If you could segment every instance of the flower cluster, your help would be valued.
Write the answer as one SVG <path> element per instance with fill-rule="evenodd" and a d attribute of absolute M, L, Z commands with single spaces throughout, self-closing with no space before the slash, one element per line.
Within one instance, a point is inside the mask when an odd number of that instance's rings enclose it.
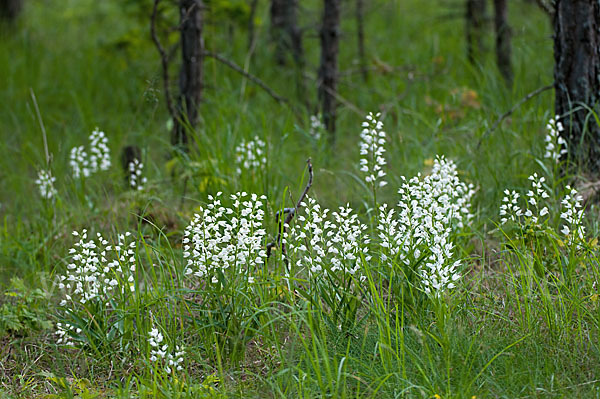
<path fill-rule="evenodd" d="M 371 258 L 368 254 L 369 237 L 365 233 L 367 226 L 359 222 L 357 214 L 352 214 L 352 210 L 347 204 L 346 207 L 340 207 L 338 212 L 333 212 L 334 223 L 330 224 L 333 234 L 327 233 L 330 239 L 328 252 L 332 254 L 331 262 L 332 264 L 331 271 L 335 272 L 338 270 L 355 275 L 359 268 L 358 261 L 363 254 L 365 261 L 369 262 Z M 360 276 L 361 281 L 366 277 Z"/>
<path fill-rule="evenodd" d="M 409 237 L 406 224 L 401 222 L 396 218 L 394 209 L 388 209 L 388 204 L 382 204 L 379 208 L 379 213 L 377 229 L 379 239 L 380 253 L 381 261 L 385 262 L 389 260 L 394 260 L 398 262 L 406 263 L 406 255 L 409 251 L 408 242 Z"/>
<path fill-rule="evenodd" d="M 300 267 L 306 267 L 310 275 L 321 273 L 327 254 L 327 249 L 326 232 L 330 230 L 331 222 L 327 220 L 329 209 L 321 209 L 321 207 L 313 198 L 309 197 L 300 205 L 303 207 L 305 215 L 298 215 L 297 220 L 303 224 L 301 227 L 294 226 L 289 233 L 284 233 L 284 241 L 289 250 L 297 255 L 296 265 Z"/>
<path fill-rule="evenodd" d="M 539 209 L 540 204 L 550 196 L 543 186 L 545 179 L 544 177 L 538 177 L 537 172 L 527 178 L 531 181 L 531 189 L 526 193 L 527 200 L 524 212 L 519 204 L 520 194 L 515 191 L 505 190 L 503 199 L 500 208 L 501 224 L 505 224 L 510 220 L 514 222 L 520 222 L 520 218 L 523 216 L 529 219 L 534 224 L 538 223 L 540 217 L 548 216 L 549 212 L 547 205 L 542 207 L 544 208 Z"/>
<path fill-rule="evenodd" d="M 535 224 L 542 224 L 547 222 L 550 218 L 550 212 L 546 202 L 550 197 L 543 185 L 545 181 L 545 177 L 538 177 L 537 172 L 529 177 L 532 188 L 527 192 L 525 206 L 523 209 L 519 204 L 520 194 L 514 191 L 505 190 L 505 196 L 500 207 L 501 225 L 511 221 L 521 225 L 528 222 Z M 567 245 L 576 244 L 579 246 L 581 242 L 585 240 L 585 228 L 582 223 L 584 215 L 582 203 L 583 199 L 574 188 L 567 185 L 565 188 L 565 195 L 561 201 L 560 219 L 563 223 L 560 231 L 566 238 Z M 542 220 L 543 216 L 546 220 Z"/>
<path fill-rule="evenodd" d="M 567 153 L 567 144 L 563 137 L 562 138 L 560 134 L 565 130 L 562 124 L 557 118 L 551 118 L 546 126 L 548 133 L 545 138 L 546 145 L 544 158 L 550 159 L 556 163 L 558 163 L 563 155 Z"/>
<path fill-rule="evenodd" d="M 375 187 L 383 187 L 388 183 L 383 179 L 386 175 L 383 167 L 387 164 L 383 156 L 385 149 L 384 147 L 386 134 L 383 130 L 383 123 L 376 118 L 380 118 L 380 113 L 374 115 L 370 113 L 362 124 L 363 129 L 360 135 L 361 139 L 360 146 L 360 171 L 365 173 L 365 181 Z"/>
<path fill-rule="evenodd" d="M 502 200 L 502 204 L 500 207 L 501 224 L 505 224 L 509 220 L 517 222 L 522 214 L 521 208 L 518 203 L 519 202 L 520 194 L 513 190 L 513 191 L 506 189 L 504 192 L 505 195 Z"/>
<path fill-rule="evenodd" d="M 232 195 L 233 206 L 229 208 L 222 206 L 220 191 L 215 197 L 209 196 L 210 203 L 205 207 L 200 207 L 198 211 L 184 232 L 184 258 L 188 260 L 185 273 L 190 274 L 202 279 L 207 278 L 213 283 L 217 283 L 226 270 L 231 268 L 234 276 L 245 271 L 247 276 L 255 268 L 264 263 L 266 252 L 263 245 L 265 231 L 262 225 L 264 216 L 263 201 L 267 197 L 254 194 L 249 195 L 244 192 Z"/>
<path fill-rule="evenodd" d="M 129 184 L 132 189 L 143 190 L 144 186 L 147 181 L 147 178 L 142 176 L 143 168 L 143 164 L 136 157 L 132 162 L 130 162 L 128 166 L 129 172 Z"/>
<path fill-rule="evenodd" d="M 429 294 L 438 295 L 446 289 L 450 289 L 455 286 L 454 282 L 460 278 L 458 268 L 460 261 L 454 260 L 452 236 L 456 229 L 462 229 L 473 217 L 470 211 L 470 202 L 474 192 L 473 185 L 467 185 L 459 180 L 455 164 L 441 157 L 435 160 L 431 174 L 423 178 L 419 175 L 408 180 L 402 176 L 403 183 L 399 191 L 400 198 L 398 215 L 394 219 L 394 210 L 387 211 L 387 206 L 381 205 L 377 230 L 383 250 L 381 255 L 383 260 L 393 257 L 398 262 L 407 265 L 419 265 L 417 272 L 420 276 L 423 290 Z"/>
<path fill-rule="evenodd" d="M 339 212 L 332 212 L 333 222 L 328 219 L 329 209 L 324 209 L 312 198 L 308 197 L 302 205 L 305 215 L 299 215 L 298 220 L 302 226 L 294 226 L 284 237 L 286 245 L 295 256 L 297 266 L 306 268 L 310 276 L 318 276 L 324 272 L 334 274 L 339 271 L 355 275 L 360 279 L 365 278 L 356 274 L 360 267 L 359 260 L 362 254 L 366 261 L 370 260 L 367 247 L 370 241 L 364 231 L 368 228 L 358 220 L 358 216 L 352 213 L 352 209 L 348 206 L 339 208 Z"/>
<path fill-rule="evenodd" d="M 89 166 L 88 155 L 83 145 L 78 147 L 72 147 L 70 154 L 70 160 L 69 164 L 73 170 L 73 175 L 75 179 L 82 177 L 89 177 L 91 173 Z"/>
<path fill-rule="evenodd" d="M 567 237 L 569 245 L 578 241 L 584 241 L 585 237 L 585 228 L 582 224 L 584 213 L 582 205 L 582 196 L 573 188 L 567 185 L 566 188 L 566 194 L 561 202 L 561 212 L 560 217 L 565 223 L 560 232 Z"/>
<path fill-rule="evenodd" d="M 75 346 L 75 343 L 72 338 L 72 335 L 79 334 L 82 332 L 81 328 L 77 328 L 67 322 L 63 323 L 59 323 L 55 324 L 57 329 L 55 333 L 58 337 L 57 341 L 56 341 L 58 345 Z"/>
<path fill-rule="evenodd" d="M 96 128 L 91 134 L 89 138 L 90 142 L 90 154 L 89 163 L 91 172 L 94 173 L 99 170 L 101 171 L 105 171 L 109 169 L 111 165 L 110 151 L 107 144 L 108 140 L 104 132 Z"/>
<path fill-rule="evenodd" d="M 56 181 L 56 178 L 52 176 L 51 172 L 44 170 L 39 170 L 38 177 L 35 182 L 39 189 L 41 195 L 44 199 L 48 200 L 52 198 L 57 195 L 57 191 L 54 186 L 54 182 Z"/>
<path fill-rule="evenodd" d="M 86 178 L 99 171 L 105 171 L 109 169 L 111 165 L 110 151 L 108 147 L 108 139 L 103 131 L 99 131 L 97 127 L 89 137 L 90 144 L 89 155 L 84 146 L 72 147 L 70 154 L 70 165 L 73 170 L 73 174 L 76 179 L 82 177 Z"/>
<path fill-rule="evenodd" d="M 325 129 L 325 127 L 319 116 L 320 115 L 313 115 L 311 116 L 310 117 L 310 127 L 309 132 L 310 136 L 314 138 L 316 141 L 320 140 L 322 133 Z"/>
<path fill-rule="evenodd" d="M 148 342 L 151 348 L 151 352 L 150 361 L 153 362 L 161 363 L 162 367 L 165 372 L 170 374 L 173 371 L 179 371 L 183 370 L 183 363 L 185 354 L 185 350 L 176 344 L 174 350 L 169 351 L 169 346 L 164 342 L 164 338 L 161 332 L 156 328 L 152 328 L 149 334 Z"/>
<path fill-rule="evenodd" d="M 259 169 L 266 165 L 265 148 L 267 144 L 256 135 L 253 140 L 247 141 L 243 141 L 237 146 L 235 151 L 236 155 L 237 173 L 241 175 L 242 170 Z"/>
<path fill-rule="evenodd" d="M 80 233 L 75 231 L 72 234 L 80 239 L 69 252 L 72 256 L 72 261 L 67 266 L 66 274 L 59 276 L 59 288 L 65 292 L 64 298 L 61 302 L 62 307 L 69 303 L 82 304 L 92 301 L 98 301 L 105 304 L 111 295 L 118 293 L 124 294 L 135 290 L 134 275 L 136 268 L 136 242 L 130 239 L 131 233 L 122 234 L 118 236 L 118 241 L 116 245 L 109 245 L 109 242 L 98 233 L 96 239 L 88 239 L 87 229 Z"/>

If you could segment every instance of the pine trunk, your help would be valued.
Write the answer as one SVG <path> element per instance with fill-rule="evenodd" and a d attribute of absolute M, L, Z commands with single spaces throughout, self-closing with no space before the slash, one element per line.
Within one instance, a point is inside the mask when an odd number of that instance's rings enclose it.
<path fill-rule="evenodd" d="M 467 47 L 467 57 L 470 63 L 474 63 L 478 56 L 484 52 L 483 38 L 484 28 L 486 20 L 486 0 L 466 0 L 465 28 Z"/>
<path fill-rule="evenodd" d="M 565 128 L 563 134 L 568 144 L 568 157 L 589 172 L 596 174 L 600 173 L 600 129 L 590 109 L 598 110 L 598 102 L 600 90 L 600 3 L 596 0 L 556 0 L 554 18 L 554 49 L 555 67 L 554 71 L 555 85 L 555 111 Z"/>
<path fill-rule="evenodd" d="M 297 66 L 301 67 L 304 63 L 304 59 L 302 43 L 302 35 L 297 23 L 297 14 L 298 0 L 271 0 L 270 15 L 271 21 L 270 32 L 272 40 L 275 44 L 275 56 L 276 62 L 280 65 L 286 65 L 287 52 L 291 52 Z"/>
<path fill-rule="evenodd" d="M 330 142 L 334 142 L 335 134 L 336 110 L 336 102 L 334 94 L 337 89 L 339 41 L 340 33 L 340 0 L 324 0 L 324 9 L 322 26 L 320 31 L 321 51 L 321 55 L 319 71 L 319 82 L 318 91 L 324 125 L 330 134 Z"/>
<path fill-rule="evenodd" d="M 513 73 L 511 59 L 511 31 L 508 22 L 507 0 L 494 0 L 494 20 L 496 39 L 496 53 L 497 63 L 499 70 L 507 84 L 511 85 L 513 80 Z"/>
<path fill-rule="evenodd" d="M 14 20 L 19 14 L 22 9 L 23 4 L 23 0 L 0 0 L 0 18 L 4 18 L 8 20 Z"/>
<path fill-rule="evenodd" d="M 179 86 L 178 111 L 179 119 L 175 125 L 172 136 L 172 144 L 187 149 L 189 139 L 186 131 L 187 127 L 194 127 L 198 120 L 198 106 L 200 102 L 203 88 L 202 81 L 203 64 L 202 13 L 202 0 L 180 0 L 180 6 L 181 40 L 182 62 L 179 78 Z"/>

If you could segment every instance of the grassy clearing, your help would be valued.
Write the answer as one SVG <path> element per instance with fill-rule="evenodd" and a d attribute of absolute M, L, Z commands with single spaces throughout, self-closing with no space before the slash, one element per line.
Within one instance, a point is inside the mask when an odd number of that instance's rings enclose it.
<path fill-rule="evenodd" d="M 510 11 L 514 32 L 515 86 L 507 90 L 496 71 L 491 54 L 474 68 L 465 62 L 461 19 L 445 17 L 452 4 L 440 1 L 426 8 L 420 1 L 377 1 L 369 4 L 366 22 L 370 75 L 368 84 L 361 81 L 357 69 L 353 22 L 348 11 L 342 35 L 340 95 L 361 111 L 341 105 L 336 146 L 333 150 L 309 135 L 309 114 L 302 120 L 235 73 L 207 59 L 206 90 L 200 127 L 193 133 L 195 146 L 187 158 L 169 161 L 167 118 L 163 103 L 157 57 L 148 37 L 147 11 L 133 2 L 51 1 L 29 3 L 21 22 L 0 39 L 0 76 L 5 76 L 0 107 L 0 215 L 3 221 L 0 236 L 0 396 L 17 397 L 370 397 L 375 398 L 598 397 L 599 329 L 597 222 L 593 206 L 587 214 L 585 240 L 569 240 L 562 232 L 566 179 L 558 178 L 543 155 L 547 121 L 552 115 L 552 96 L 548 91 L 527 103 L 477 148 L 478 140 L 495 119 L 523 95 L 552 81 L 552 50 L 548 20 L 531 3 L 516 2 Z M 381 112 L 387 135 L 387 186 L 377 191 L 377 202 L 397 209 L 401 177 L 430 173 L 437 153 L 457 162 L 460 180 L 475 185 L 470 226 L 452 224 L 453 260 L 460 260 L 458 285 L 439 296 L 425 294 L 417 272 L 424 262 L 411 245 L 409 266 L 383 248 L 375 230 L 382 218 L 374 207 L 371 191 L 359 169 L 359 127 L 368 111 Z M 287 263 L 279 251 L 264 264 L 259 250 L 277 235 L 276 212 L 298 198 L 308 178 L 305 161 L 310 156 L 314 167 L 314 184 L 309 193 L 324 209 L 349 204 L 360 218 L 337 225 L 364 225 L 355 259 L 342 261 L 344 272 L 310 273 L 297 262 L 317 257 L 316 246 L 308 247 L 306 258 L 291 245 Z M 205 212 L 217 191 L 223 191 L 223 207 L 234 207 L 229 195 L 241 191 L 263 195 L 264 235 L 256 225 L 248 235 L 258 247 L 245 251 L 244 263 L 203 277 L 186 274 L 184 231 L 197 212 Z M 59 277 L 69 273 L 73 246 L 86 228 L 90 239 L 101 233 L 113 249 L 121 232 L 132 231 L 133 252 L 105 273 L 118 287 L 84 303 L 77 298 L 65 305 Z M 498 213 L 506 189 L 520 191 L 523 211 L 532 173 L 545 176 L 549 213 L 534 223 L 530 217 L 501 225 Z M 273 66 L 267 31 L 267 7 L 259 12 L 258 43 L 248 68 L 284 96 L 295 99 L 294 70 Z M 83 145 L 96 125 L 108 134 L 113 166 L 84 180 L 73 178 L 68 159 L 71 147 Z M 207 46 L 244 66 L 247 60 L 244 25 L 212 23 L 207 28 Z M 130 192 L 119 164 L 119 150 L 130 143 L 141 146 L 148 184 L 142 192 Z M 33 180 L 45 165 L 44 146 L 31 92 L 35 94 L 48 138 L 52 174 L 56 176 L 57 200 L 44 201 Z M 236 146 L 257 136 L 266 142 L 266 166 L 236 174 Z M 313 76 L 318 60 L 318 36 L 307 33 L 308 76 Z M 312 27 L 318 16 L 318 1 L 303 2 L 302 24 Z M 74 327 L 64 335 L 76 344 L 73 348 L 58 343 L 59 322 Z M 308 78 L 309 102 L 316 103 L 315 82 Z M 149 343 L 150 332 L 163 338 L 158 346 Z"/>

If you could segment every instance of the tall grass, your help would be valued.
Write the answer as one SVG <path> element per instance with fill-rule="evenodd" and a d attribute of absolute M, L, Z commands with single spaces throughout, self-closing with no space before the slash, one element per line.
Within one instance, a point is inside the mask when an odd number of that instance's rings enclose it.
<path fill-rule="evenodd" d="M 340 95 L 355 106 L 340 106 L 336 147 L 332 149 L 310 135 L 310 117 L 317 98 L 313 76 L 318 60 L 318 37 L 306 34 L 309 109 L 299 118 L 234 72 L 206 59 L 206 88 L 191 152 L 172 158 L 168 143 L 168 117 L 164 108 L 157 57 L 147 33 L 146 7 L 140 2 L 48 1 L 28 4 L 20 22 L 0 35 L 0 76 L 7 76 L 0 90 L 0 154 L 0 276 L 6 277 L 0 302 L 0 394 L 16 397 L 260 397 L 347 398 L 598 397 L 599 327 L 597 221 L 588 211 L 585 240 L 573 241 L 561 234 L 560 203 L 573 176 L 560 176 L 555 166 L 543 160 L 545 125 L 553 107 L 547 92 L 527 103 L 477 145 L 495 119 L 525 94 L 552 81 L 552 51 L 547 18 L 528 2 L 511 3 L 516 85 L 505 88 L 489 54 L 474 66 L 465 62 L 461 18 L 453 18 L 453 3 L 437 2 L 426 8 L 418 1 L 373 1 L 366 16 L 370 81 L 357 80 L 352 19 L 343 18 Z M 456 161 L 461 180 L 474 184 L 471 223 L 463 228 L 452 225 L 453 259 L 460 261 L 457 284 L 438 293 L 424 290 L 422 273 L 431 245 L 415 244 L 406 261 L 382 246 L 377 227 L 391 208 L 399 212 L 401 176 L 429 175 L 438 153 Z M 280 230 L 274 213 L 294 206 L 307 181 L 305 161 L 310 157 L 314 166 L 314 182 L 309 194 L 322 208 L 336 209 L 341 220 L 330 219 L 322 244 L 334 249 L 314 271 L 305 266 L 318 255 L 318 243 L 293 238 L 303 230 L 310 238 L 321 233 L 305 223 L 310 216 L 308 199 L 286 230 L 286 249 L 280 246 L 261 264 L 245 260 L 266 257 L 251 252 L 238 264 L 242 246 L 235 246 L 235 263 L 220 263 L 209 279 L 188 274 L 184 231 L 196 213 L 203 213 L 220 190 L 224 207 L 235 207 L 230 195 L 240 191 L 265 195 L 262 245 L 275 240 Z M 69 273 L 73 232 L 87 228 L 90 238 L 101 232 L 113 246 L 119 234 L 130 230 L 135 247 L 132 259 L 117 260 L 120 266 L 136 264 L 128 273 L 105 272 L 118 286 L 135 290 L 104 292 L 91 302 L 61 305 L 67 292 L 59 287 L 59 276 Z M 247 66 L 279 93 L 297 102 L 293 68 L 275 68 L 268 42 L 268 6 L 259 7 L 258 46 L 250 57 L 246 51 L 245 24 L 211 22 L 206 29 L 207 47 Z M 359 164 L 360 125 L 368 111 L 381 112 L 386 132 L 386 186 L 376 190 L 364 183 Z M 526 193 L 532 173 L 546 176 L 550 211 L 547 222 L 501 224 L 498 212 L 506 188 Z M 70 148 L 83 145 L 96 125 L 107 133 L 114 166 L 85 179 L 75 179 L 68 163 Z M 120 149 L 133 143 L 141 147 L 148 184 L 134 193 L 118 163 Z M 237 171 L 236 147 L 257 137 L 265 142 L 266 165 Z M 58 195 L 49 201 L 41 197 L 34 182 L 39 170 L 50 166 Z M 319 1 L 303 1 L 302 25 L 311 27 L 319 15 Z M 74 349 L 57 343 L 57 323 L 73 325 Z M 183 351 L 181 370 L 168 366 L 168 355 Z M 149 339 L 155 330 L 162 335 L 163 358 Z M 46 165 L 41 126 L 47 131 L 50 165 Z M 360 223 L 357 248 L 345 241 Z M 225 215 L 221 222 L 233 224 L 233 216 Z M 32 91 L 41 113 L 37 116 Z"/>

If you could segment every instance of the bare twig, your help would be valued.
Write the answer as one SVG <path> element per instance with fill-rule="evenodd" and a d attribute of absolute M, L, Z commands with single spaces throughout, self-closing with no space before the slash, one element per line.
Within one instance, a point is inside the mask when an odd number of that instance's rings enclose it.
<path fill-rule="evenodd" d="M 553 3 L 549 3 L 544 0 L 536 0 L 537 5 L 544 11 L 549 15 L 552 16 L 554 15 L 554 8 L 552 4 Z"/>
<path fill-rule="evenodd" d="M 295 208 L 284 208 L 283 213 L 287 215 L 282 226 L 280 221 L 281 215 L 279 211 L 276 213 L 276 217 L 278 225 L 278 234 L 276 240 L 268 244 L 267 245 L 267 258 L 269 258 L 273 249 L 281 245 L 282 234 L 285 233 L 295 214 L 297 213 L 306 197 L 312 185 L 313 181 L 313 169 L 310 157 L 307 161 L 308 172 L 309 174 L 309 179 L 302 193 L 296 203 Z M 283 255 L 286 255 L 284 246 L 281 246 Z"/>
<path fill-rule="evenodd" d="M 334 97 L 341 103 L 345 105 L 346 107 L 350 109 L 358 115 L 363 116 L 367 114 L 366 112 L 362 110 L 356 105 L 352 103 L 348 100 L 340 95 L 337 91 L 334 90 L 329 87 L 325 86 L 325 90 Z"/>
<path fill-rule="evenodd" d="M 30 88 L 30 94 L 34 105 L 38 120 L 41 130 L 43 138 L 44 149 L 45 153 L 46 165 L 48 168 L 50 165 L 50 156 L 48 148 L 47 137 L 45 128 L 34 92 L 32 88 Z"/>
<path fill-rule="evenodd" d="M 158 5 L 161 0 L 154 0 L 150 29 L 152 39 L 161 57 L 161 61 L 163 80 L 164 89 L 167 108 L 173 120 L 177 120 L 177 114 L 174 109 L 170 90 L 168 67 L 169 63 L 169 57 L 161 43 L 156 32 L 156 21 L 158 13 Z"/>
<path fill-rule="evenodd" d="M 521 106 L 526 102 L 538 95 L 550 89 L 554 88 L 554 83 L 541 87 L 528 94 L 520 100 L 507 111 L 498 118 L 492 125 L 482 136 L 479 141 L 477 145 L 477 149 L 479 149 L 482 143 L 501 123 L 505 119 L 511 115 Z"/>
<path fill-rule="evenodd" d="M 274 99 L 278 102 L 286 105 L 295 111 L 289 99 L 283 97 L 278 94 L 272 89 L 263 81 L 259 78 L 246 71 L 242 68 L 230 60 L 220 55 L 220 54 L 208 51 L 203 51 L 203 55 L 214 59 L 224 64 L 230 68 L 234 70 L 248 79 L 260 87 L 264 90 Z"/>

